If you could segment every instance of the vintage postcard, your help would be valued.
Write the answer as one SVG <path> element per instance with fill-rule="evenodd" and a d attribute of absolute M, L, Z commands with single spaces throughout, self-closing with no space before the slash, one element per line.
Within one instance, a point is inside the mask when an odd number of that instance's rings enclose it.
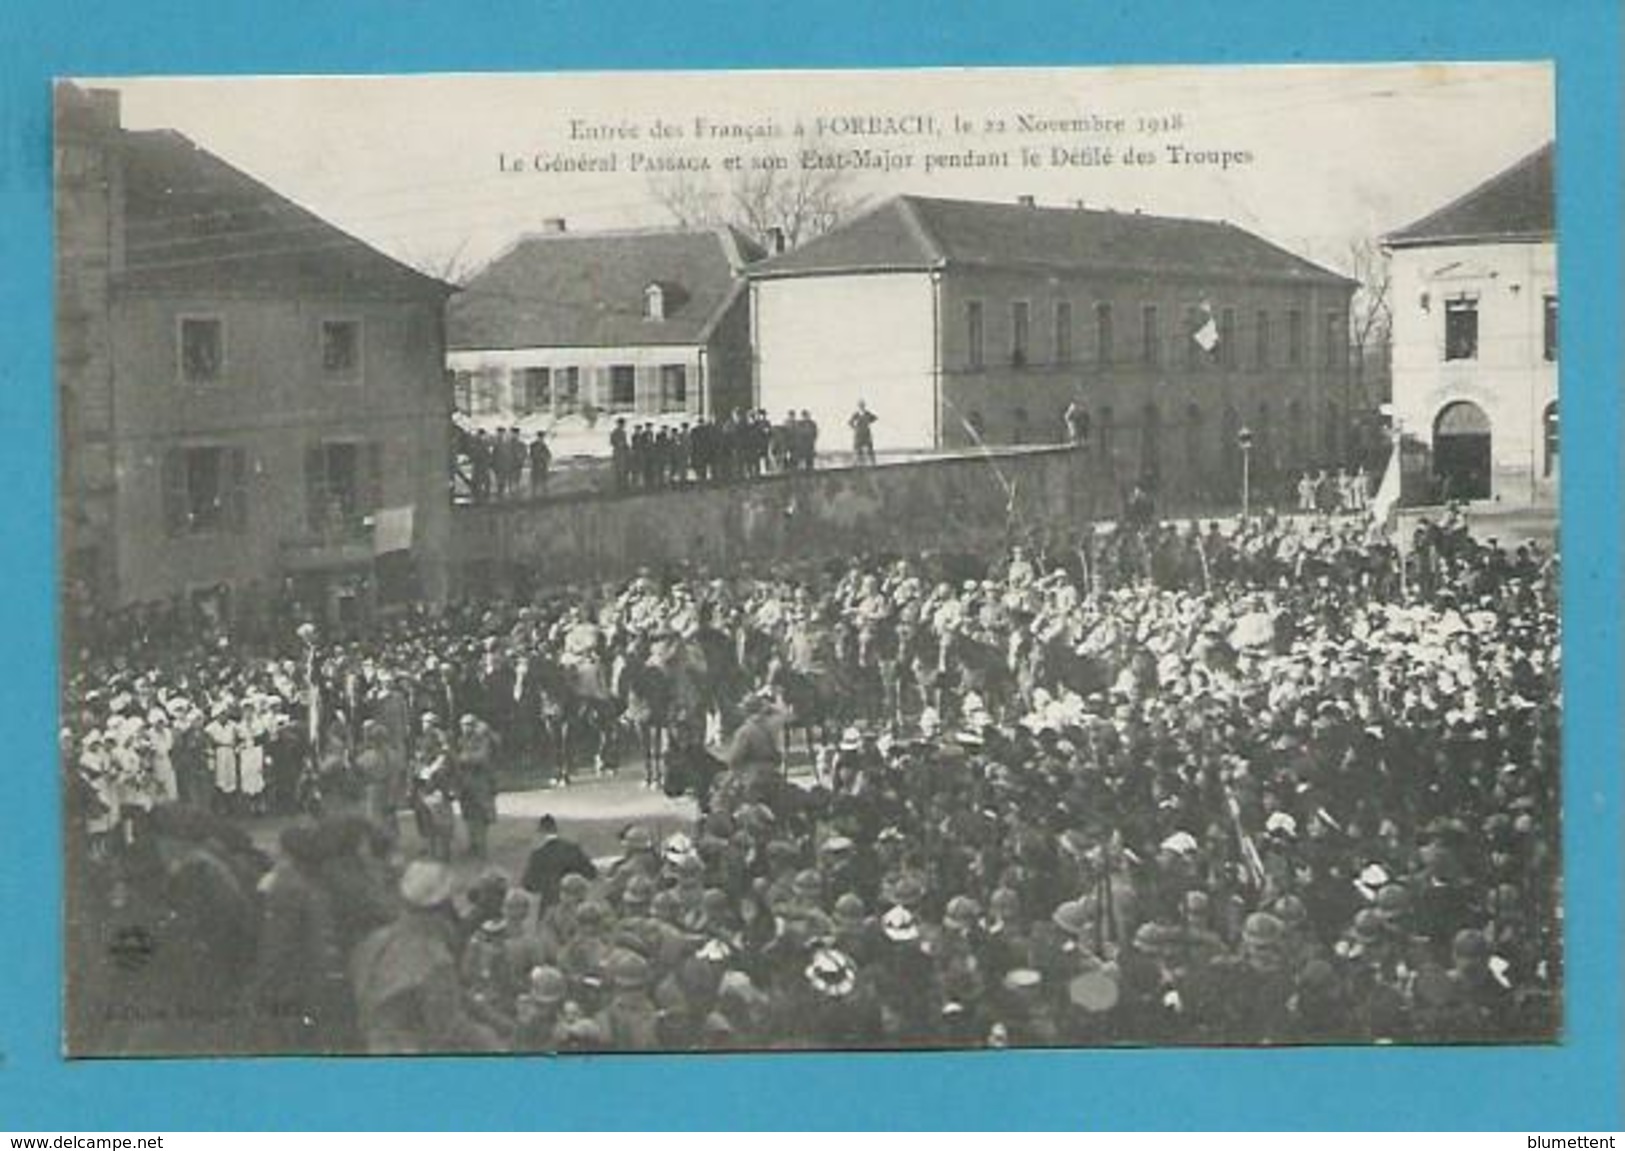
<path fill-rule="evenodd" d="M 1551 65 L 1441 64 L 855 72 L 61 79 L 55 90 L 55 338 L 60 454 L 61 767 L 66 835 L 66 1051 L 75 1056 L 1557 1042 L 1563 1018 L 1556 149 Z"/>

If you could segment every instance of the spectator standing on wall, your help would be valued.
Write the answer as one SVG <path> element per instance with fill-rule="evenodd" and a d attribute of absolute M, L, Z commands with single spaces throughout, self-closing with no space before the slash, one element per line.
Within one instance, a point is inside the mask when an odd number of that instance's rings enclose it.
<path fill-rule="evenodd" d="M 848 423 L 853 435 L 853 452 L 855 462 L 859 464 L 874 464 L 875 458 L 872 427 L 879 419 L 869 411 L 864 400 L 860 399 L 854 412 L 849 418 Z"/>
<path fill-rule="evenodd" d="M 796 425 L 797 434 L 795 440 L 798 456 L 799 466 L 805 470 L 811 470 L 815 467 L 817 438 L 819 429 L 809 410 L 803 409 L 800 414 L 800 418 Z"/>
<path fill-rule="evenodd" d="M 780 423 L 773 425 L 770 435 L 769 448 L 770 457 L 774 470 L 781 472 L 792 470 L 798 463 L 799 459 L 796 447 L 797 431 L 797 422 L 794 410 L 788 412 Z"/>
<path fill-rule="evenodd" d="M 530 471 L 530 488 L 533 495 L 541 494 L 546 488 L 551 462 L 551 452 L 546 442 L 546 431 L 538 430 L 528 447 L 528 452 Z"/>
<path fill-rule="evenodd" d="M 627 490 L 631 469 L 631 446 L 626 427 L 625 417 L 617 417 L 609 438 L 612 456 L 612 466 L 616 491 L 623 491 Z"/>
<path fill-rule="evenodd" d="M 689 460 L 696 482 L 704 484 L 711 478 L 712 458 L 714 439 L 714 429 L 702 415 L 697 418 L 689 438 Z"/>
<path fill-rule="evenodd" d="M 490 498 L 493 455 L 492 445 L 488 432 L 482 428 L 477 433 L 470 445 L 470 457 L 472 476 L 473 497 L 476 502 L 485 502 Z"/>

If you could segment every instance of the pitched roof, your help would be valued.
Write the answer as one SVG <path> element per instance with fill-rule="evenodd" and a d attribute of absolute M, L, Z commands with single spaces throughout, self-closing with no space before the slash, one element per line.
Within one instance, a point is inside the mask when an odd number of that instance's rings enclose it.
<path fill-rule="evenodd" d="M 557 232 L 524 237 L 488 265 L 465 286 L 448 307 L 448 346 L 454 350 L 536 347 L 622 347 L 701 343 L 744 286 L 738 272 L 762 255 L 760 247 L 734 229 L 726 226 L 712 229 L 671 229 L 584 233 Z M 664 319 L 645 319 L 644 292 L 653 283 L 664 289 Z"/>
<path fill-rule="evenodd" d="M 125 227 L 125 263 L 119 282 L 127 286 L 188 289 L 238 286 L 326 295 L 361 294 L 392 297 L 445 296 L 453 287 L 411 268 L 348 234 L 173 130 L 124 131 L 113 137 L 122 157 Z"/>
<path fill-rule="evenodd" d="M 1384 243 L 1391 247 L 1498 240 L 1547 240 L 1555 236 L 1554 147 L 1550 142 L 1437 210 L 1384 237 Z"/>
<path fill-rule="evenodd" d="M 898 195 L 790 252 L 751 268 L 752 278 L 916 270 L 959 265 L 1087 271 L 1105 270 L 1348 284 L 1347 278 L 1302 258 L 1254 234 L 1224 222 L 1080 208 L 1063 208 Z"/>

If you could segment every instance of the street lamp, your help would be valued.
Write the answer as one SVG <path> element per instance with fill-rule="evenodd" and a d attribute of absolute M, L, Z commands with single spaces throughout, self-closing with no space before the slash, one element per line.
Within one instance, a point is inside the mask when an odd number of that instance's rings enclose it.
<path fill-rule="evenodd" d="M 1244 522 L 1249 518 L 1250 508 L 1250 457 L 1253 444 L 1252 432 L 1246 425 L 1239 429 L 1237 440 L 1242 456 L 1242 518 Z"/>

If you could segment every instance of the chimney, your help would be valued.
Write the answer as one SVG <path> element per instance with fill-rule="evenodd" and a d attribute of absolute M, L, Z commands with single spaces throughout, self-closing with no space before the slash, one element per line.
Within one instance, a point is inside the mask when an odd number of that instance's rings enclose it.
<path fill-rule="evenodd" d="M 1036 206 L 1036 201 L 1034 196 L 1030 194 L 1022 194 L 1017 197 L 1017 202 L 1019 206 L 1031 208 Z"/>
<path fill-rule="evenodd" d="M 786 233 L 782 227 L 772 226 L 767 229 L 768 246 L 772 255 L 783 254 L 787 249 Z"/>
<path fill-rule="evenodd" d="M 1087 207 L 1086 200 L 1079 198 L 1073 201 L 1074 208 L 1078 210 L 1085 210 Z"/>
<path fill-rule="evenodd" d="M 565 217 L 546 217 L 542 222 L 542 231 L 546 234 L 564 234 L 567 229 Z"/>
<path fill-rule="evenodd" d="M 121 127 L 121 95 L 117 90 L 97 88 L 88 90 L 91 113 L 96 125 L 104 130 L 115 131 Z"/>
<path fill-rule="evenodd" d="M 54 88 L 54 117 L 58 131 L 75 133 L 81 136 L 102 136 L 116 133 L 120 127 L 120 95 L 115 89 L 85 89 L 70 81 L 59 81 Z"/>

